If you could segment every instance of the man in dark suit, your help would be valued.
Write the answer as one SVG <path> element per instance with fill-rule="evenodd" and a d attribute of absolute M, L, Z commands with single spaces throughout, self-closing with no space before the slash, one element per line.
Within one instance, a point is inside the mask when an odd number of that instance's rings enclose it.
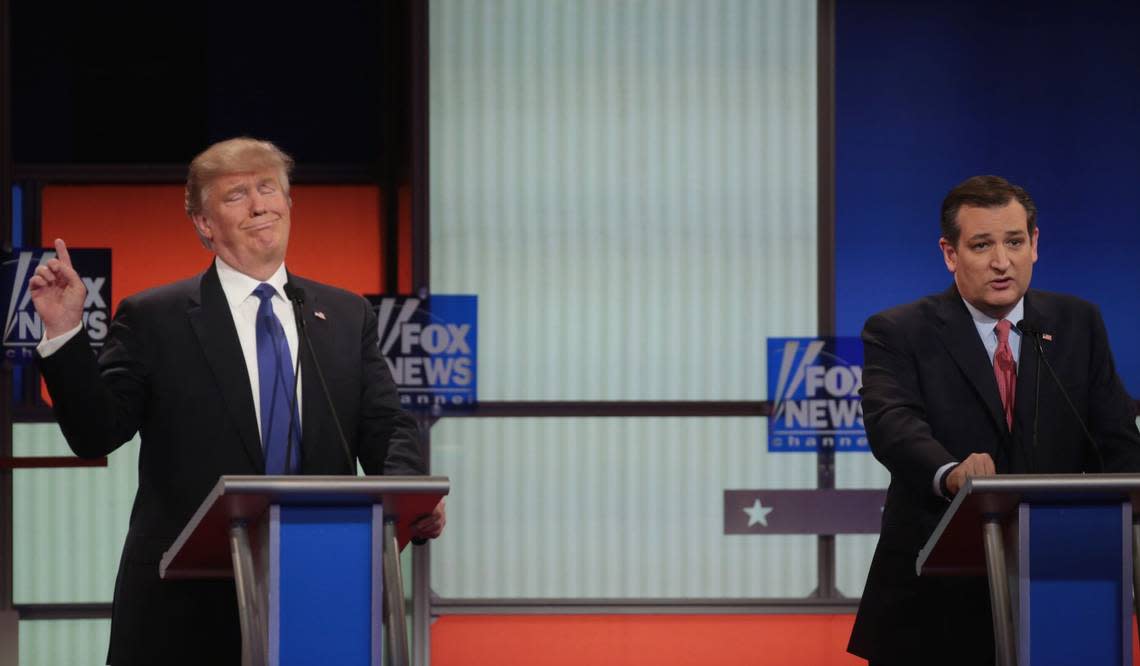
<path fill-rule="evenodd" d="M 892 474 L 879 538 L 848 650 L 876 665 L 993 663 L 994 651 L 988 590 L 985 578 L 932 578 L 915 576 L 915 559 L 954 496 L 969 477 L 1006 473 L 1051 473 L 1140 470 L 1140 436 L 1135 425 L 1135 407 L 1115 371 L 1103 321 L 1096 307 L 1075 297 L 1028 289 L 1039 245 L 1035 206 L 1027 191 L 995 176 L 978 176 L 957 185 L 943 201 L 941 251 L 955 282 L 947 291 L 871 316 L 862 333 L 865 352 L 862 397 L 865 423 L 872 451 Z M 1040 333 L 1044 356 L 1051 363 L 1096 442 L 1088 442 L 1077 416 L 1067 407 L 1061 388 L 1039 369 L 1035 340 L 1014 326 L 1023 321 Z"/>
<path fill-rule="evenodd" d="M 369 304 L 360 296 L 288 274 L 283 266 L 290 230 L 289 157 L 268 142 L 242 138 L 216 143 L 192 161 L 187 182 L 186 209 L 202 242 L 217 258 L 203 274 L 126 298 L 119 306 L 103 350 L 96 360 L 81 322 L 85 291 L 62 240 L 55 240 L 57 257 L 38 269 L 30 283 L 33 300 L 46 328 L 39 361 L 62 430 L 73 451 L 84 457 L 104 456 L 140 433 L 139 483 L 116 583 L 108 664 L 237 664 L 241 657 L 240 635 L 233 581 L 172 582 L 159 580 L 158 562 L 221 474 L 355 474 L 357 460 L 368 474 L 424 474 L 416 423 L 400 409 L 396 389 L 377 344 L 377 321 Z M 306 293 L 305 327 L 325 378 L 349 451 L 345 451 L 312 358 L 299 343 L 291 304 L 284 295 L 286 282 Z M 445 516 L 443 503 L 413 526 L 413 537 L 433 538 L 442 532 Z M 292 371 L 300 354 L 300 410 L 292 410 Z"/>

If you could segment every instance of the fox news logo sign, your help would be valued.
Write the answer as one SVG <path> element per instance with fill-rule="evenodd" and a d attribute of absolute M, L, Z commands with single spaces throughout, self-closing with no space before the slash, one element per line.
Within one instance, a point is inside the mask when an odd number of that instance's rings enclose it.
<path fill-rule="evenodd" d="M 369 298 L 376 307 L 380 347 L 399 390 L 402 407 L 414 410 L 439 411 L 471 407 L 476 403 L 477 297 L 473 295 L 433 295 L 426 299 L 405 296 Z"/>
<path fill-rule="evenodd" d="M 56 251 L 45 249 L 15 249 L 4 255 L 0 291 L 7 300 L 0 305 L 5 315 L 3 334 L 4 355 L 14 363 L 26 363 L 34 359 L 34 350 L 43 337 L 43 323 L 33 305 L 28 283 L 37 267 L 56 257 Z M 74 268 L 81 277 L 87 290 L 83 314 L 83 321 L 93 347 L 102 347 L 108 333 L 110 321 L 111 281 L 111 251 L 107 249 L 69 249 Z"/>
<path fill-rule="evenodd" d="M 869 451 L 859 393 L 862 384 L 862 344 L 858 337 L 838 337 L 834 338 L 769 338 L 768 343 L 768 393 L 772 402 L 768 447 L 770 452 L 814 452 L 824 448 L 839 451 Z"/>

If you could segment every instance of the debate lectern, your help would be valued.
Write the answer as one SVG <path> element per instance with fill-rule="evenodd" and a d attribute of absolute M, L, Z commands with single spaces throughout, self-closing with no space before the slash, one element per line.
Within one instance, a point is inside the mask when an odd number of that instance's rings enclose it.
<path fill-rule="evenodd" d="M 1133 522 L 1134 508 L 1140 498 L 1140 475 L 1111 474 L 1079 475 L 1008 475 L 970 479 L 954 499 L 915 562 L 919 575 L 988 575 L 993 617 L 996 657 L 999 666 L 1103 665 L 1132 666 L 1133 584 L 1138 583 L 1133 559 L 1140 549 L 1140 532 Z"/>
<path fill-rule="evenodd" d="M 447 477 L 405 476 L 222 476 L 162 559 L 159 574 L 165 579 L 235 578 L 242 637 L 242 657 L 244 666 L 285 666 L 322 663 L 379 666 L 382 662 L 385 608 L 392 664 L 408 664 L 408 650 L 399 551 L 408 541 L 412 521 L 431 512 L 440 499 L 450 491 Z"/>

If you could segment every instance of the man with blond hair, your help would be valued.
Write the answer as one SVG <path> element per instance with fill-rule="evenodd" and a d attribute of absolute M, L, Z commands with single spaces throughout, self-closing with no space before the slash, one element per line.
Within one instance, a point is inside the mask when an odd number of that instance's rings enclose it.
<path fill-rule="evenodd" d="M 104 457 L 139 432 L 141 439 L 138 486 L 115 588 L 108 664 L 237 664 L 242 653 L 233 581 L 167 582 L 159 579 L 158 562 L 221 474 L 354 474 L 357 460 L 368 474 L 424 474 L 416 423 L 400 409 L 396 388 L 377 346 L 377 322 L 371 307 L 361 296 L 289 274 L 284 264 L 290 229 L 289 157 L 270 142 L 239 137 L 212 145 L 191 162 L 186 188 L 186 210 L 202 243 L 216 255 L 210 266 L 200 275 L 131 296 L 120 303 L 104 347 L 96 359 L 81 321 L 86 289 L 72 266 L 64 240 L 56 239 L 57 257 L 39 268 L 29 282 L 33 302 L 44 323 L 44 337 L 37 351 L 60 426 L 72 450 L 81 457 Z M 286 285 L 306 293 L 305 326 L 313 354 L 303 353 Z M 442 504 L 412 526 L 415 538 L 433 538 L 441 534 L 446 518 Z M 335 415 L 322 395 L 315 360 L 327 378 Z M 298 369 L 298 400 L 293 403 L 294 369 Z M 337 431 L 337 416 L 349 451 L 345 451 Z"/>

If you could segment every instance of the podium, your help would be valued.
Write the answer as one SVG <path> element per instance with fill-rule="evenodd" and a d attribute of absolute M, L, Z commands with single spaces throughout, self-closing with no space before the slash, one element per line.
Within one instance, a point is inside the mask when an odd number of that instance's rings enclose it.
<path fill-rule="evenodd" d="M 409 540 L 411 522 L 431 512 L 440 499 L 450 491 L 447 477 L 407 476 L 222 476 L 161 560 L 160 575 L 165 579 L 235 578 L 241 627 L 243 666 L 284 666 L 319 663 L 381 665 L 383 656 L 385 608 L 392 664 L 409 662 L 399 551 Z"/>
<path fill-rule="evenodd" d="M 1133 524 L 1134 507 L 1140 499 L 1140 475 L 1011 475 L 970 478 L 954 499 L 915 562 L 919 575 L 988 575 L 998 666 L 1046 666 L 1065 664 L 1131 666 L 1133 584 L 1137 583 L 1133 557 L 1140 551 L 1140 532 Z"/>

